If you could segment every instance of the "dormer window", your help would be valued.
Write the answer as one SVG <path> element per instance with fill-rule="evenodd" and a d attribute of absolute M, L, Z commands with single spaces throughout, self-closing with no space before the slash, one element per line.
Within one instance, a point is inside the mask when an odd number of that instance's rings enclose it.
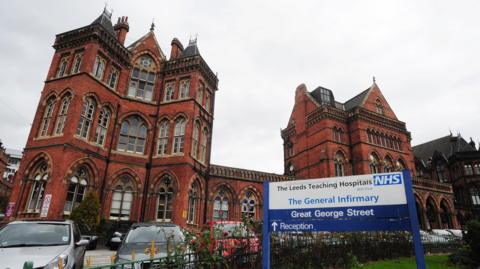
<path fill-rule="evenodd" d="M 378 100 L 377 98 L 376 103 L 376 112 L 382 115 L 384 115 L 384 109 L 382 104 L 379 98 Z"/>
<path fill-rule="evenodd" d="M 149 56 L 146 55 L 141 57 L 136 61 L 130 77 L 130 83 L 127 96 L 148 101 L 152 101 L 153 95 L 153 91 L 155 82 L 156 74 L 156 67 L 153 61 L 153 59 Z"/>
<path fill-rule="evenodd" d="M 98 54 L 96 57 L 95 63 L 93 68 L 92 73 L 94 76 L 96 78 L 100 80 L 104 79 L 103 78 L 104 73 L 106 64 L 106 60 L 100 56 Z"/>

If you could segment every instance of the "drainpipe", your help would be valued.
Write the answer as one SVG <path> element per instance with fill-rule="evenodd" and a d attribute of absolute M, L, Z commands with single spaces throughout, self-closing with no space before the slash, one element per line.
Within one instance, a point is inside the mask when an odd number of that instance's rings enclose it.
<path fill-rule="evenodd" d="M 100 204 L 102 205 L 100 209 L 100 217 L 102 217 L 105 209 L 104 206 L 105 191 L 106 183 L 108 172 L 110 161 L 113 144 L 114 138 L 114 134 L 116 134 L 116 132 L 118 121 L 118 117 L 120 108 L 120 104 L 117 103 L 116 111 L 115 116 L 114 128 L 112 134 L 110 142 L 108 154 L 107 153 L 106 165 L 101 187 L 100 196 Z"/>

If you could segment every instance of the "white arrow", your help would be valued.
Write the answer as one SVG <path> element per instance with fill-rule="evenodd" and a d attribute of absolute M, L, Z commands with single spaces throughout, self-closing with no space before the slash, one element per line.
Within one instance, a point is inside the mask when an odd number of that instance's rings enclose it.
<path fill-rule="evenodd" d="M 273 231 L 276 231 L 276 227 L 279 225 L 275 222 L 274 222 L 270 225 L 272 225 Z"/>

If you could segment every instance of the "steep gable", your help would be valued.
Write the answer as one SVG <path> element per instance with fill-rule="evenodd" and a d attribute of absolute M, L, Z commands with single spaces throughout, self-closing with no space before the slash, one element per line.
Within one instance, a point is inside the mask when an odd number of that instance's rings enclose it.
<path fill-rule="evenodd" d="M 377 108 L 377 103 L 378 101 L 383 109 L 383 115 L 386 117 L 393 119 L 398 120 L 395 114 L 391 108 L 387 101 L 383 95 L 377 84 L 374 82 L 372 86 L 367 90 L 364 92 L 365 96 L 364 95 L 362 102 L 358 105 L 364 108 L 373 112 L 378 113 Z"/>
<path fill-rule="evenodd" d="M 136 54 L 143 51 L 149 51 L 159 59 L 161 59 L 161 61 L 165 61 L 166 59 L 165 55 L 161 49 L 161 47 L 160 47 L 153 31 L 149 31 L 148 33 L 136 41 L 131 44 L 127 49 L 133 53 L 131 54 Z"/>

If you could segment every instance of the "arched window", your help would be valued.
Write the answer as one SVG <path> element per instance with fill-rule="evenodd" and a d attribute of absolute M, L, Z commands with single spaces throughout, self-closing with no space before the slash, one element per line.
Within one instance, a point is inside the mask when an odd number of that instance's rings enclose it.
<path fill-rule="evenodd" d="M 471 164 L 466 164 L 465 163 L 464 168 L 465 175 L 473 175 L 473 168 Z"/>
<path fill-rule="evenodd" d="M 377 98 L 376 103 L 376 109 L 377 113 L 381 114 L 382 116 L 384 113 L 384 109 L 382 104 L 379 98 L 378 100 Z"/>
<path fill-rule="evenodd" d="M 157 152 L 158 155 L 166 155 L 167 153 L 168 142 L 169 122 L 168 120 L 162 120 L 160 124 L 159 131 L 158 149 Z"/>
<path fill-rule="evenodd" d="M 248 190 L 245 194 L 245 195 L 242 200 L 241 211 L 243 217 L 251 219 L 255 219 L 256 213 L 256 208 L 257 202 L 255 197 L 252 191 Z"/>
<path fill-rule="evenodd" d="M 136 116 L 131 116 L 122 122 L 117 150 L 122 151 L 142 154 L 144 153 L 147 130 L 146 124 L 140 117 Z"/>
<path fill-rule="evenodd" d="M 372 134 L 372 133 L 368 128 L 367 130 L 368 142 L 371 143 L 373 143 Z"/>
<path fill-rule="evenodd" d="M 59 78 L 64 76 L 67 75 L 67 68 L 69 57 L 68 55 L 64 55 L 66 56 L 62 56 L 59 64 L 58 67 L 56 75 L 56 78 Z"/>
<path fill-rule="evenodd" d="M 201 104 L 202 106 L 203 102 L 204 87 L 203 83 L 200 83 L 197 92 L 196 98 L 197 102 Z"/>
<path fill-rule="evenodd" d="M 44 111 L 41 123 L 39 135 L 41 137 L 47 136 L 48 134 L 49 124 L 51 120 L 54 108 L 56 101 L 54 96 L 51 96 L 47 101 Z"/>
<path fill-rule="evenodd" d="M 72 67 L 71 69 L 71 73 L 74 74 L 79 73 L 82 60 L 83 54 L 83 52 L 79 52 L 75 54 Z"/>
<path fill-rule="evenodd" d="M 199 142 L 200 124 L 199 126 L 198 122 L 195 122 L 192 136 L 192 140 L 191 155 L 193 158 L 197 158 L 198 146 Z"/>
<path fill-rule="evenodd" d="M 189 97 L 190 81 L 189 79 L 184 79 L 186 80 L 181 80 L 180 82 L 179 97 L 180 99 L 184 99 Z"/>
<path fill-rule="evenodd" d="M 431 197 L 430 196 L 427 200 L 426 207 L 426 215 L 428 223 L 427 227 L 428 231 L 430 229 L 438 229 L 438 223 L 436 218 L 437 214 L 436 206 Z"/>
<path fill-rule="evenodd" d="M 392 159 L 388 156 L 386 156 L 385 159 L 384 172 L 389 173 L 389 172 L 393 172 L 394 171 L 394 167 Z"/>
<path fill-rule="evenodd" d="M 193 183 L 191 188 L 189 192 L 188 201 L 187 222 L 188 223 L 192 224 L 196 223 L 196 218 L 198 209 L 199 189 L 197 182 L 196 182 L 194 183 Z"/>
<path fill-rule="evenodd" d="M 396 164 L 397 168 L 398 171 L 402 171 L 402 170 L 406 169 L 406 166 L 403 160 L 402 159 L 398 159 Z"/>
<path fill-rule="evenodd" d="M 83 138 L 84 138 L 88 139 L 90 127 L 91 127 L 94 113 L 95 111 L 96 103 L 92 98 L 88 97 L 84 100 L 82 110 L 80 115 L 80 119 L 77 127 L 76 134 L 77 135 Z"/>
<path fill-rule="evenodd" d="M 73 209 L 81 203 L 85 194 L 87 187 L 89 179 L 88 173 L 86 168 L 82 166 L 76 172 L 70 179 L 67 195 L 66 201 L 64 205 L 64 214 L 70 214 Z"/>
<path fill-rule="evenodd" d="M 440 204 L 440 213 L 441 227 L 442 225 L 441 229 L 452 229 L 452 221 L 451 217 L 452 213 L 449 208 L 445 199 L 443 199 Z"/>
<path fill-rule="evenodd" d="M 66 119 L 68 110 L 71 100 L 72 97 L 70 93 L 68 93 L 62 98 L 60 109 L 57 116 L 55 129 L 54 133 L 55 135 L 59 135 L 63 134 L 64 126 Z"/>
<path fill-rule="evenodd" d="M 152 58 L 148 55 L 144 55 L 136 60 L 131 75 L 130 79 L 130 83 L 128 91 L 128 96 L 147 101 L 151 101 L 152 100 L 155 81 L 156 75 L 156 66 Z"/>
<path fill-rule="evenodd" d="M 375 153 L 371 153 L 369 157 L 370 165 L 369 163 L 370 173 L 374 174 L 376 173 L 380 173 L 379 160 L 379 159 Z"/>
<path fill-rule="evenodd" d="M 104 79 L 103 78 L 106 65 L 106 60 L 102 57 L 98 55 L 97 54 L 95 61 L 93 69 L 92 68 L 92 73 L 94 77 L 100 80 Z"/>
<path fill-rule="evenodd" d="M 162 181 L 159 188 L 158 198 L 157 205 L 157 221 L 168 222 L 172 221 L 172 213 L 173 193 L 174 195 L 173 189 L 171 186 L 172 182 L 170 178 L 171 177 L 166 176 Z"/>
<path fill-rule="evenodd" d="M 436 165 L 436 171 L 437 177 L 439 182 L 447 182 L 448 180 L 447 173 L 445 165 L 442 161 L 438 161 Z"/>
<path fill-rule="evenodd" d="M 207 145 L 208 136 L 208 132 L 207 128 L 204 128 L 202 131 L 201 142 L 200 155 L 200 159 L 203 163 L 204 162 L 206 161 Z"/>
<path fill-rule="evenodd" d="M 217 194 L 214 199 L 213 212 L 213 219 L 214 221 L 227 220 L 229 219 L 229 202 L 228 198 L 224 189 L 221 189 Z"/>
<path fill-rule="evenodd" d="M 335 155 L 334 159 L 335 175 L 336 177 L 340 177 L 345 175 L 344 162 L 345 164 L 345 158 L 342 152 L 338 151 Z"/>
<path fill-rule="evenodd" d="M 133 191 L 132 182 L 129 176 L 124 175 L 120 178 L 119 182 L 113 191 L 112 198 L 112 202 L 110 212 L 110 220 L 129 220 L 132 206 L 133 198 Z"/>
<path fill-rule="evenodd" d="M 104 107 L 100 112 L 99 118 L 98 119 L 98 123 L 95 135 L 95 141 L 97 145 L 103 146 L 105 141 L 105 139 L 107 132 L 109 121 L 111 114 L 110 110 L 108 108 Z"/>
<path fill-rule="evenodd" d="M 205 101 L 205 107 L 206 111 L 210 112 L 211 104 L 210 96 L 207 92 L 206 94 Z"/>
<path fill-rule="evenodd" d="M 176 120 L 175 125 L 174 133 L 173 148 L 173 153 L 183 153 L 184 149 L 184 140 L 185 130 L 185 126 L 186 120 L 182 117 L 181 117 Z"/>
<path fill-rule="evenodd" d="M 170 82 L 165 85 L 165 90 L 164 101 L 170 101 L 174 99 L 174 87 L 175 83 L 174 82 Z"/>
<path fill-rule="evenodd" d="M 36 168 L 33 173 L 33 177 L 29 180 L 33 181 L 30 190 L 26 207 L 26 212 L 40 212 L 44 196 L 45 187 L 48 180 L 48 167 L 45 162 L 41 162 Z"/>

